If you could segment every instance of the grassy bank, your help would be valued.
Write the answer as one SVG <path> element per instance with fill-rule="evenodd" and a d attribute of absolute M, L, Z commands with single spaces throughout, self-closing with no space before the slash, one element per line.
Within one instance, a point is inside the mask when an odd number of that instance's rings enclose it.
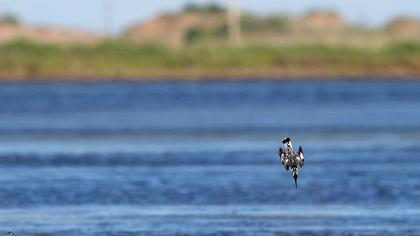
<path fill-rule="evenodd" d="M 329 47 L 321 45 L 273 47 L 269 46 L 254 46 L 250 45 L 237 48 L 221 47 L 206 48 L 202 47 L 196 47 L 180 49 L 171 49 L 156 45 L 138 45 L 130 43 L 117 41 L 106 42 L 95 46 L 68 46 L 44 45 L 21 41 L 0 45 L 0 78 L 16 78 L 98 78 L 102 77 L 113 78 L 117 77 L 134 78 L 177 77 L 194 78 L 224 76 L 337 76 L 343 75 L 350 76 L 377 75 L 420 75 L 420 43 L 397 43 L 377 49 L 338 47 Z"/>

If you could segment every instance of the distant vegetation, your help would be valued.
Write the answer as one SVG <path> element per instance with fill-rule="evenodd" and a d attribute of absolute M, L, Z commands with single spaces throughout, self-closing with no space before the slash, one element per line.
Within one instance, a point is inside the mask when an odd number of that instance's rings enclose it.
<path fill-rule="evenodd" d="M 254 34 L 267 32 L 284 33 L 288 32 L 289 26 L 289 19 L 285 17 L 279 16 L 263 17 L 251 14 L 243 14 L 241 17 L 241 27 L 242 33 L 247 34 Z M 192 27 L 185 31 L 184 36 L 184 41 L 186 45 L 193 44 L 199 42 L 222 42 L 228 40 L 228 27 L 226 23 L 222 23 L 215 27 L 209 29 L 203 26 L 196 26 Z"/>
<path fill-rule="evenodd" d="M 15 25 L 19 24 L 19 20 L 15 15 L 9 14 L 2 14 L 4 15 L 0 15 L 0 24 L 11 24 Z"/>
<path fill-rule="evenodd" d="M 244 14 L 241 18 L 241 29 L 245 32 L 284 32 L 282 33 L 287 32 L 290 26 L 290 19 L 284 16 L 273 16 L 263 17 L 251 14 Z"/>
<path fill-rule="evenodd" d="M 228 35 L 228 31 L 227 26 L 226 24 L 221 24 L 220 26 L 214 29 L 209 30 L 202 27 L 193 27 L 189 29 L 185 32 L 184 39 L 185 43 L 188 44 L 193 44 L 199 42 L 203 42 L 210 40 L 226 40 Z"/>
<path fill-rule="evenodd" d="M 216 13 L 221 13 L 226 11 L 227 10 L 223 7 L 215 3 L 203 4 L 205 5 L 192 3 L 188 3 L 184 6 L 183 11 L 183 12 L 192 13 L 211 13 L 209 14 Z"/>
<path fill-rule="evenodd" d="M 36 44 L 23 41 L 17 41 L 0 46 L 0 76 L 5 78 L 16 77 L 112 77 L 140 77 L 173 76 L 197 77 L 220 76 L 251 76 L 288 75 L 361 75 L 376 74 L 389 75 L 403 74 L 420 75 L 420 44 L 410 42 L 394 44 L 384 48 L 367 50 L 343 47 L 330 47 L 321 45 L 276 47 L 268 46 L 248 46 L 237 48 L 218 47 L 214 48 L 189 48 L 180 50 L 172 49 L 157 45 L 140 45 L 119 41 L 110 41 L 94 46 L 56 46 Z"/>

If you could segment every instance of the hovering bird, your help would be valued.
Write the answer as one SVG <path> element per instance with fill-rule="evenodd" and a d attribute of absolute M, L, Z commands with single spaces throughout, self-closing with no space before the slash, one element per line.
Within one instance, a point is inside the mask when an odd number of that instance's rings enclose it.
<path fill-rule="evenodd" d="M 284 167 L 288 172 L 290 168 L 295 182 L 295 186 L 297 190 L 298 167 L 302 168 L 304 164 L 304 155 L 302 146 L 299 146 L 298 152 L 296 153 L 293 149 L 290 138 L 288 137 L 287 137 L 281 141 L 284 144 L 285 148 L 284 150 L 281 146 L 278 151 L 278 154 Z"/>

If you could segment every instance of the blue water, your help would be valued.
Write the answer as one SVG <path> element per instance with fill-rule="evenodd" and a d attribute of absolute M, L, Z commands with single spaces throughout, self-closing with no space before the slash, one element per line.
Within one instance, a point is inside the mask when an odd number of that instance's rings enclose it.
<path fill-rule="evenodd" d="M 18 235 L 255 235 L 420 235 L 420 81 L 377 80 L 369 82 L 358 80 L 354 81 L 301 81 L 177 82 L 138 83 L 126 82 L 87 83 L 0 83 L 0 234 L 13 230 Z M 291 136 L 295 146 L 303 144 L 305 151 L 305 166 L 300 172 L 299 187 L 296 191 L 291 175 L 281 167 L 276 152 L 284 136 Z"/>

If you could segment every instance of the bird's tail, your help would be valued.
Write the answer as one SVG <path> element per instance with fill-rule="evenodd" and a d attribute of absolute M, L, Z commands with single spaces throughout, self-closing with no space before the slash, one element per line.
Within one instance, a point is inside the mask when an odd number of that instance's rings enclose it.
<path fill-rule="evenodd" d="M 295 183 L 295 186 L 297 190 L 297 183 L 298 175 L 298 171 L 297 167 L 294 167 L 292 170 L 292 175 L 294 179 Z"/>

